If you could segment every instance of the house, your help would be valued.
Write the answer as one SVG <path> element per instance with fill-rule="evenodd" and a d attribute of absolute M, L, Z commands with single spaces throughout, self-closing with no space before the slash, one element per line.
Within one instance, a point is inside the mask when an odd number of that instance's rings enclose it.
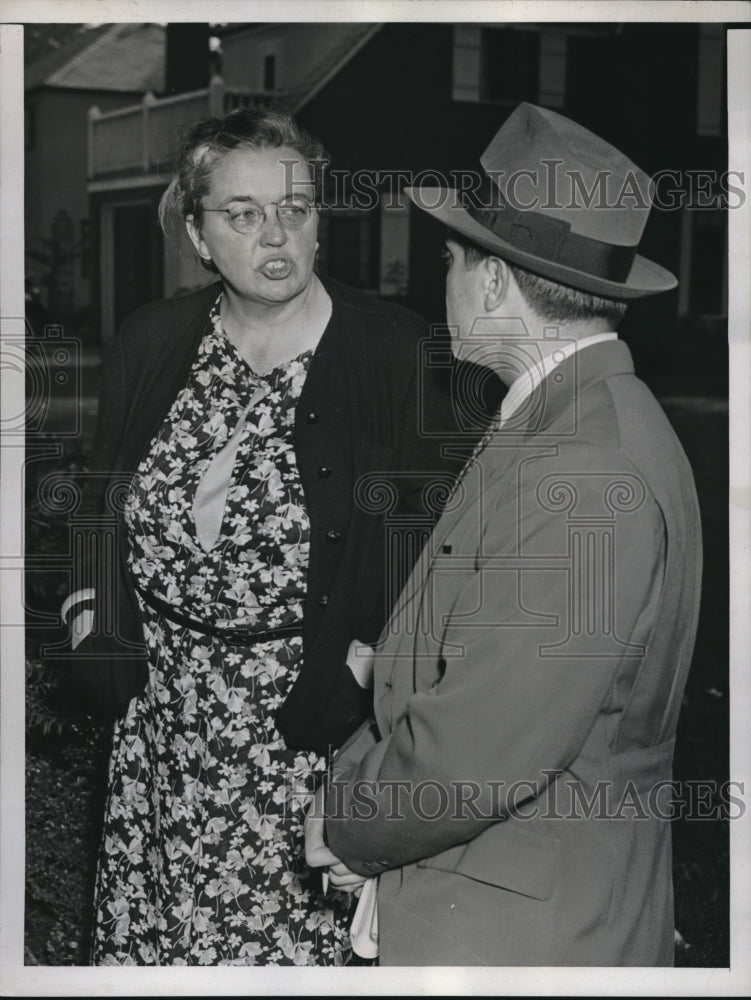
<path fill-rule="evenodd" d="M 47 314 L 56 322 L 66 322 L 85 313 L 90 303 L 92 270 L 87 163 L 88 112 L 93 104 L 108 112 L 130 105 L 145 92 L 163 89 L 165 28 L 150 24 L 28 26 L 24 88 L 26 261 L 28 283 L 40 289 Z"/>
<path fill-rule="evenodd" d="M 725 374 L 724 325 L 727 314 L 727 213 L 724 209 L 723 179 L 727 170 L 724 80 L 724 26 L 720 24 L 532 24 L 389 24 L 384 24 L 366 45 L 297 112 L 303 124 L 325 139 L 334 166 L 352 174 L 359 170 L 384 171 L 388 180 L 397 171 L 434 171 L 446 176 L 453 170 L 477 168 L 477 158 L 506 115 L 523 99 L 542 104 L 573 118 L 623 150 L 650 174 L 662 173 L 660 207 L 650 217 L 642 252 L 665 264 L 680 278 L 679 289 L 644 308 L 632 307 L 627 318 L 632 341 L 644 364 L 657 370 L 675 345 L 664 335 L 678 326 L 687 339 L 684 349 L 696 353 L 698 338 L 711 331 L 722 378 Z M 407 302 L 429 318 L 441 318 L 443 292 L 435 272 L 441 234 L 424 213 L 404 207 L 410 222 L 403 227 L 400 279 L 407 285 Z M 380 210 L 353 212 L 344 250 L 332 249 L 338 262 L 346 260 L 346 279 L 384 292 L 383 271 L 391 258 L 378 253 L 388 215 L 382 199 Z"/>
<path fill-rule="evenodd" d="M 457 24 L 416 22 L 369 24 L 336 23 L 228 25 L 216 29 L 221 38 L 221 74 L 207 88 L 161 100 L 146 96 L 139 107 L 93 116 L 89 133 L 90 195 L 99 238 L 101 331 L 106 339 L 132 303 L 122 286 L 138 287 L 137 296 L 168 295 L 206 280 L 187 252 L 164 247 L 148 227 L 171 169 L 170 137 L 179 125 L 200 114 L 246 104 L 282 101 L 292 108 L 303 125 L 323 140 L 332 157 L 327 169 L 329 198 L 321 219 L 321 268 L 346 282 L 405 301 L 432 320 L 441 320 L 443 292 L 435 269 L 441 235 L 429 217 L 412 209 L 401 193 L 404 183 L 476 167 L 477 158 L 504 118 L 522 99 L 544 104 L 576 119 L 624 150 L 649 173 L 662 173 L 664 204 L 651 216 L 643 250 L 680 275 L 680 290 L 664 296 L 646 320 L 639 306 L 630 309 L 637 351 L 648 364 L 675 345 L 664 338 L 680 318 L 689 356 L 696 347 L 698 319 L 721 326 L 726 315 L 726 226 L 722 182 L 727 167 L 724 101 L 724 27 L 718 24 L 678 23 Z M 697 173 L 705 176 L 703 211 L 695 211 Z"/>

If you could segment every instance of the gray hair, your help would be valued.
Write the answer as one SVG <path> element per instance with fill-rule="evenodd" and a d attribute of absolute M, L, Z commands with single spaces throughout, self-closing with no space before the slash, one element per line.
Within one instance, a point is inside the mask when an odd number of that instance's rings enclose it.
<path fill-rule="evenodd" d="M 289 111 L 282 107 L 265 109 L 237 108 L 223 117 L 210 116 L 196 121 L 187 126 L 181 134 L 177 155 L 175 175 L 162 196 L 159 206 L 159 221 L 166 236 L 171 237 L 176 222 L 192 215 L 199 226 L 202 220 L 202 200 L 209 190 L 212 170 L 217 160 L 238 147 L 259 150 L 286 146 L 295 150 L 311 167 L 316 199 L 320 201 L 323 170 L 323 164 L 328 161 L 328 154 L 321 143 L 299 126 Z"/>

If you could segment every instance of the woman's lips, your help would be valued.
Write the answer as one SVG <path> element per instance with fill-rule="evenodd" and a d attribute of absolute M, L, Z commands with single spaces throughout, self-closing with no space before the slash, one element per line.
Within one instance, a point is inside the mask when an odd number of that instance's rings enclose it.
<path fill-rule="evenodd" d="M 272 280 L 279 280 L 287 277 L 291 273 L 292 267 L 292 261 L 287 258 L 273 258 L 264 262 L 259 269 L 266 277 Z"/>

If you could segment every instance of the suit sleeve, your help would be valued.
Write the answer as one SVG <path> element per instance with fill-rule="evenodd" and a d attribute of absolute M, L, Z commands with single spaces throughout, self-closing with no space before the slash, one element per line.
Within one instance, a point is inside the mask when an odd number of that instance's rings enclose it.
<path fill-rule="evenodd" d="M 347 739 L 338 751 L 331 770 L 331 777 L 334 781 L 347 772 L 350 767 L 361 760 L 364 755 L 378 743 L 377 727 L 374 719 L 369 718 Z"/>
<path fill-rule="evenodd" d="M 651 628 L 662 579 L 665 536 L 661 512 L 633 471 L 587 448 L 572 447 L 553 458 L 532 460 L 500 489 L 490 487 L 472 569 L 434 566 L 425 586 L 413 648 L 426 653 L 394 664 L 394 670 L 424 677 L 412 684 L 413 693 L 395 708 L 391 731 L 359 760 L 340 770 L 327 796 L 327 838 L 332 851 L 354 870 L 366 874 L 429 857 L 469 840 L 541 794 L 548 782 L 575 760 L 599 712 L 611 710 L 626 699 Z M 605 587 L 613 602 L 615 622 L 599 644 L 576 650 L 568 640 Z M 604 507 L 602 468 L 608 469 L 604 483 L 628 482 L 638 495 L 629 508 L 616 514 Z M 595 526 L 575 541 L 571 524 Z M 434 646 L 422 641 L 420 630 L 438 638 Z M 569 483 L 573 493 L 555 485 L 558 479 Z"/>

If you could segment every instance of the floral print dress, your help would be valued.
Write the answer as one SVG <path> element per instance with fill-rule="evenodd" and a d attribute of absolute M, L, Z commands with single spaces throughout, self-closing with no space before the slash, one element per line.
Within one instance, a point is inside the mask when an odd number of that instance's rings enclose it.
<path fill-rule="evenodd" d="M 350 961 L 351 896 L 335 891 L 320 893 L 320 877 L 305 869 L 303 833 L 304 815 L 326 761 L 315 753 L 288 751 L 273 720 L 300 667 L 302 642 L 299 635 L 238 647 L 172 622 L 142 602 L 150 664 L 149 685 L 116 726 L 97 884 L 93 957 L 95 964 L 224 965 L 340 965 Z M 293 446 L 294 415 L 312 351 L 262 376 L 255 375 L 223 333 L 217 300 L 189 377 L 133 479 L 126 517 L 130 542 L 130 566 L 138 585 L 193 620 L 259 631 L 301 623 L 309 543 L 309 527 Z M 225 501 L 213 532 L 197 531 L 196 495 L 205 472 L 229 442 L 235 450 Z"/>

